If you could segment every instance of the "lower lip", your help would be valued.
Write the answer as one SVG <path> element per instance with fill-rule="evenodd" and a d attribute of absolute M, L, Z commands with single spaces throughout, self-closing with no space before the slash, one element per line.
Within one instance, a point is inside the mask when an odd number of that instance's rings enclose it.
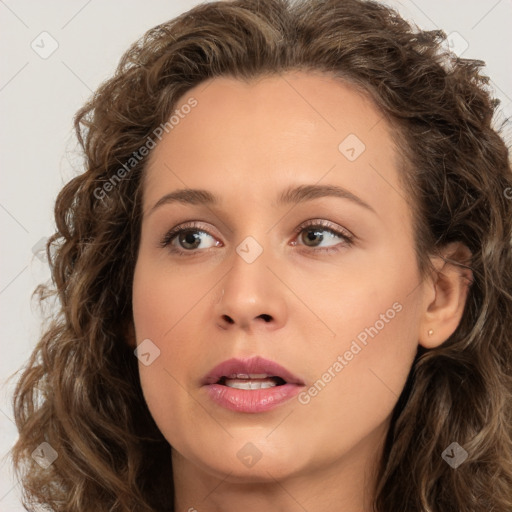
<path fill-rule="evenodd" d="M 292 384 L 286 384 L 269 388 L 252 390 L 243 390 L 218 384 L 211 384 L 206 386 L 207 393 L 211 399 L 219 405 L 228 409 L 239 412 L 254 413 L 264 412 L 272 409 L 296 396 L 303 386 Z"/>

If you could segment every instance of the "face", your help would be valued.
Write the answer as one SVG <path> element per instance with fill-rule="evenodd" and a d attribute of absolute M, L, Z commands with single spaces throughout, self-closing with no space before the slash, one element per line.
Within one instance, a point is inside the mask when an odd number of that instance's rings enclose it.
<path fill-rule="evenodd" d="M 304 475 L 350 461 L 375 461 L 389 423 L 390 416 L 405 383 L 417 349 L 422 287 L 415 257 L 411 214 L 397 174 L 399 156 L 392 142 L 390 126 L 367 97 L 328 76 L 297 72 L 247 83 L 230 78 L 215 78 L 187 92 L 176 107 L 181 115 L 150 154 L 143 185 L 143 213 L 140 244 L 133 285 L 133 310 L 136 342 L 145 356 L 139 364 L 141 385 L 152 416 L 175 452 L 173 461 L 213 475 L 230 474 L 230 480 L 258 481 Z M 200 189 L 208 194 L 195 193 L 160 201 L 165 196 L 184 189 Z M 260 366 L 242 364 L 255 357 L 265 360 Z M 212 372 L 217 365 L 233 358 L 239 361 Z M 193 99 L 197 102 L 193 108 L 182 108 Z"/>

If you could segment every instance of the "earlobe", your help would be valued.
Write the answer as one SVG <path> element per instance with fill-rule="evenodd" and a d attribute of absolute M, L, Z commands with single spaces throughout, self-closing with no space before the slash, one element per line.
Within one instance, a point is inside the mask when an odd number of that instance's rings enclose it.
<path fill-rule="evenodd" d="M 473 281 L 473 274 L 470 268 L 464 268 L 463 266 L 469 267 L 471 263 L 471 253 L 467 247 L 460 242 L 454 242 L 445 246 L 440 255 L 433 258 L 435 270 L 425 287 L 425 297 L 423 317 L 420 323 L 419 344 L 428 349 L 434 348 L 445 342 L 455 331 L 459 324 L 463 314 L 470 287 Z"/>

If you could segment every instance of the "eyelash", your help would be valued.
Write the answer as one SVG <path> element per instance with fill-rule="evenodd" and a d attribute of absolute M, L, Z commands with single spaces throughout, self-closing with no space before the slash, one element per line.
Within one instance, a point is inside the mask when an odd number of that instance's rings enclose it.
<path fill-rule="evenodd" d="M 295 236 L 299 235 L 303 231 L 313 228 L 321 228 L 321 231 L 327 231 L 343 239 L 344 242 L 333 247 L 321 248 L 310 248 L 315 252 L 322 252 L 326 253 L 337 252 L 343 247 L 349 247 L 353 245 L 355 237 L 347 231 L 341 231 L 333 228 L 329 222 L 321 220 L 310 220 L 300 225 L 294 232 Z M 212 235 L 205 230 L 201 228 L 201 226 L 194 222 L 188 222 L 168 231 L 161 240 L 159 245 L 163 248 L 167 247 L 170 252 L 180 256 L 185 256 L 189 257 L 197 254 L 200 250 L 190 250 L 178 249 L 169 245 L 177 236 L 185 232 L 197 231 L 212 236 Z"/>

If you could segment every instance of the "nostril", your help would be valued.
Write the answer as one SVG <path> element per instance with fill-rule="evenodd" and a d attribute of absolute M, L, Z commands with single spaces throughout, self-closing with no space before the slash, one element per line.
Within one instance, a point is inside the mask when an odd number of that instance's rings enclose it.
<path fill-rule="evenodd" d="M 266 314 L 263 314 L 259 316 L 261 317 L 266 321 L 264 322 L 268 322 L 270 321 L 272 317 L 270 315 Z"/>

